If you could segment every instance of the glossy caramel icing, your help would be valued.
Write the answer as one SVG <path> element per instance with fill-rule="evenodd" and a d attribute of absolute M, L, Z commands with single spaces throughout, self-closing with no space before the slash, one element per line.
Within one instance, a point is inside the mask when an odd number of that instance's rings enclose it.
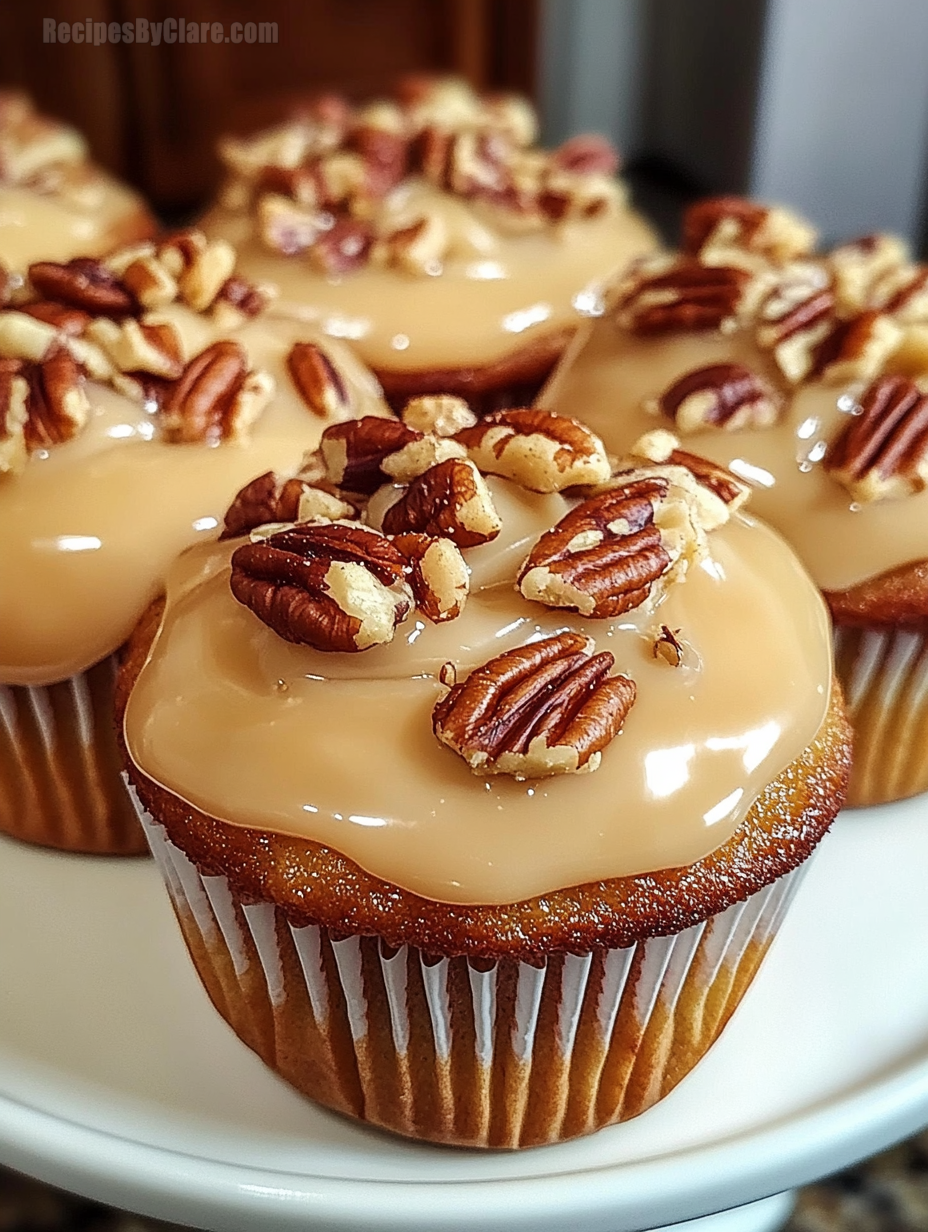
<path fill-rule="evenodd" d="M 378 877 L 426 897 L 450 903 L 509 903 L 562 887 L 693 863 L 731 836 L 760 792 L 809 745 L 822 725 L 830 696 L 831 652 L 825 607 L 796 560 L 773 531 L 741 514 L 709 535 L 709 556 L 670 589 L 654 612 L 641 607 L 613 620 L 594 621 L 522 600 L 512 582 L 537 535 L 561 517 L 571 504 L 561 495 L 533 495 L 503 479 L 489 480 L 505 528 L 498 540 L 467 552 L 472 593 L 460 618 L 432 626 L 413 613 L 390 644 L 356 654 L 326 654 L 284 641 L 231 597 L 228 560 L 237 543 L 195 546 L 169 572 L 164 622 L 129 700 L 124 727 L 129 754 L 143 774 L 208 814 L 239 825 L 308 838 L 330 846 Z M 479 777 L 431 735 L 430 711 L 442 691 L 437 674 L 451 660 L 462 674 L 507 649 L 566 628 L 588 633 L 639 686 L 636 704 L 595 772 L 534 781 Z M 654 639 L 661 623 L 679 632 L 685 659 L 677 669 L 654 655 Z"/>
<path fill-rule="evenodd" d="M 296 469 L 304 451 L 314 448 L 327 421 L 309 410 L 294 387 L 284 361 L 294 341 L 319 338 L 309 327 L 257 318 L 232 334 L 243 345 L 253 366 L 272 374 L 277 393 L 254 426 L 247 442 L 226 442 L 216 445 L 167 443 L 159 439 L 153 411 L 99 383 L 86 383 L 93 413 L 85 430 L 73 439 L 33 453 L 21 475 L 0 475 L 0 681 L 16 685 L 47 684 L 81 671 L 115 651 L 161 586 L 169 564 L 179 551 L 199 539 L 213 538 L 233 495 L 246 482 L 266 469 Z M 325 340 L 325 348 L 339 368 L 350 393 L 350 413 L 385 414 L 376 382 L 342 346 Z M 215 338 L 217 330 L 208 319 L 176 305 L 164 311 L 185 337 L 188 353 L 195 354 Z"/>

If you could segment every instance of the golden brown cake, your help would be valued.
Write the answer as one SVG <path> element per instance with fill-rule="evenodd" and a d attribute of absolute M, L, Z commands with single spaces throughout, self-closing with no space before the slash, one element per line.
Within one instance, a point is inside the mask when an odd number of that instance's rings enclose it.
<path fill-rule="evenodd" d="M 338 494 L 361 515 L 294 521 L 246 488 L 231 508 L 224 541 L 188 550 L 169 573 L 166 599 L 152 606 L 129 641 L 117 689 L 131 781 L 191 955 L 214 1005 L 247 1044 L 295 1087 L 330 1107 L 405 1135 L 458 1145 L 512 1147 L 556 1142 L 638 1114 L 671 1089 L 703 1055 L 730 1017 L 771 942 L 802 867 L 845 797 L 849 736 L 833 674 L 827 609 L 781 538 L 731 505 L 685 466 L 640 465 L 613 473 L 600 440 L 574 420 L 521 409 L 476 422 L 455 398 L 417 399 L 400 423 L 366 419 L 325 429 L 318 458 L 325 494 Z"/>
<path fill-rule="evenodd" d="M 0 312 L 0 832 L 73 851 L 140 852 L 145 845 L 121 784 L 112 717 L 113 656 L 163 582 L 168 563 L 187 545 L 213 535 L 238 487 L 257 472 L 270 470 L 267 483 L 284 487 L 327 424 L 359 413 L 387 414 L 375 381 L 348 351 L 304 325 L 267 319 L 265 292 L 235 275 L 232 249 L 188 231 L 161 241 L 118 251 L 107 258 L 33 263 L 14 307 Z"/>
<path fill-rule="evenodd" d="M 912 795 L 928 788 L 928 458 L 928 269 L 912 263 L 901 240 L 874 234 L 816 255 L 812 227 L 789 212 L 732 197 L 699 202 L 685 216 L 683 251 L 642 262 L 608 288 L 601 318 L 588 326 L 538 401 L 550 409 L 575 407 L 613 451 L 640 451 L 659 460 L 679 450 L 728 467 L 752 493 L 752 508 L 787 537 L 824 593 L 835 621 L 838 668 L 856 735 L 851 802 L 869 805 Z"/>
<path fill-rule="evenodd" d="M 66 261 L 77 256 L 100 256 L 120 246 L 154 235 L 157 225 L 140 197 L 91 162 L 85 140 L 76 130 L 36 112 L 27 96 L 17 92 L 0 90 L 0 306 L 9 292 L 19 286 L 30 264 L 38 260 Z"/>
<path fill-rule="evenodd" d="M 434 391 L 462 395 L 478 410 L 521 403 L 532 397 L 593 302 L 599 279 L 657 244 L 651 228 L 626 205 L 624 186 L 614 178 L 619 159 L 605 138 L 581 135 L 551 153 L 536 146 L 536 120 L 530 104 L 516 96 L 480 97 L 461 81 L 420 77 L 404 82 L 395 98 L 354 108 L 338 98 L 321 98 L 285 124 L 243 140 L 228 138 L 219 146 L 229 177 L 218 203 L 201 223 L 208 234 L 224 236 L 240 248 L 244 274 L 278 284 L 282 293 L 278 308 L 318 323 L 325 332 L 346 340 L 374 371 L 397 410 L 411 397 Z"/>

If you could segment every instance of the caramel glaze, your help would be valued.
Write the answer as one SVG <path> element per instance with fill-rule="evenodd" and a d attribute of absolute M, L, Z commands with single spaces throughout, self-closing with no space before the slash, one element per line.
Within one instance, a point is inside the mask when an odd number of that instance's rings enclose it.
<path fill-rule="evenodd" d="M 318 274 L 305 256 L 283 256 L 263 247 L 249 215 L 216 208 L 199 223 L 208 234 L 229 239 L 239 250 L 239 267 L 244 277 L 277 283 L 282 295 L 274 310 L 312 320 L 327 334 L 345 339 L 383 382 L 388 394 L 401 397 L 435 390 L 483 394 L 489 386 L 539 380 L 563 348 L 602 279 L 634 257 L 653 250 L 658 242 L 651 228 L 627 207 L 598 219 L 567 223 L 524 234 L 506 234 L 479 207 L 417 181 L 406 181 L 381 205 L 383 227 L 400 227 L 423 210 L 439 211 L 455 241 L 455 253 L 435 275 L 417 276 L 369 265 L 335 279 Z"/>
<path fill-rule="evenodd" d="M 724 464 L 752 486 L 751 510 L 774 525 L 789 541 L 822 589 L 837 620 L 852 624 L 916 623 L 928 619 L 928 490 L 902 499 L 877 502 L 861 507 L 820 466 L 825 445 L 848 418 L 841 404 L 854 405 L 846 396 L 860 388 L 811 382 L 788 394 L 780 421 L 773 427 L 733 431 L 709 430 L 681 436 L 681 448 Z M 675 430 L 673 421 L 648 411 L 644 406 L 686 372 L 711 364 L 730 362 L 747 365 L 776 386 L 782 384 L 769 358 L 745 333 L 682 333 L 653 338 L 631 336 L 606 315 L 583 329 L 537 401 L 548 409 L 575 414 L 601 435 L 610 451 L 624 452 L 644 433 L 660 427 Z"/>
<path fill-rule="evenodd" d="M 0 476 L 0 682 L 15 685 L 45 685 L 83 671 L 117 649 L 163 584 L 164 574 L 176 554 L 194 541 L 213 538 L 235 493 L 250 479 L 268 469 L 296 469 L 304 452 L 315 447 L 327 421 L 310 411 L 295 390 L 285 364 L 293 341 L 320 338 L 310 327 L 258 317 L 236 333 L 255 367 L 271 372 L 278 390 L 244 443 L 170 445 L 158 440 L 151 412 L 104 385 L 87 384 L 94 415 L 85 430 L 73 440 L 33 454 L 23 474 Z M 376 382 L 341 345 L 325 339 L 325 348 L 340 368 L 350 392 L 349 414 L 386 414 Z M 169 311 L 187 341 L 189 353 L 196 353 L 214 339 L 212 323 L 180 307 Z"/>
<path fill-rule="evenodd" d="M 845 754 L 839 708 L 827 719 L 831 686 L 831 652 L 825 608 L 798 564 L 773 531 L 740 515 L 710 535 L 710 556 L 669 589 L 655 611 L 641 607 L 612 620 L 595 621 L 527 602 L 512 586 L 519 565 L 534 539 L 569 507 L 563 496 L 536 496 L 503 480 L 490 480 L 504 529 L 498 540 L 468 552 L 472 593 L 460 618 L 435 627 L 411 618 L 390 644 L 359 654 L 327 654 L 285 642 L 231 597 L 227 576 L 234 543 L 191 549 L 170 572 L 166 614 L 153 648 L 151 620 L 131 648 L 123 688 L 141 671 L 124 717 L 127 747 L 155 816 L 216 816 L 256 837 L 253 867 L 261 867 L 268 834 L 287 835 L 346 868 L 353 865 L 414 897 L 457 904 L 521 902 L 568 886 L 696 864 L 732 838 L 759 798 L 775 802 L 785 840 L 760 862 L 778 876 L 805 831 L 807 807 L 825 823 L 840 806 Z M 431 735 L 429 713 L 441 693 L 440 666 L 450 660 L 464 673 L 502 651 L 567 627 L 593 637 L 638 684 L 638 697 L 621 733 L 605 751 L 598 771 L 522 783 L 502 775 L 482 780 Z M 675 669 L 654 656 L 654 638 L 663 622 L 678 631 L 685 661 Z M 304 866 L 291 863 L 295 901 L 305 901 Z M 589 944 L 619 944 L 612 933 Z"/>

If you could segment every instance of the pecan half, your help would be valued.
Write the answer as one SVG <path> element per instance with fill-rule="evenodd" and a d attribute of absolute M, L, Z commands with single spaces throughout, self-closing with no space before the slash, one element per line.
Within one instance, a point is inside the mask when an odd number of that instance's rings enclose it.
<path fill-rule="evenodd" d="M 269 471 L 253 480 L 239 491 L 225 515 L 224 527 L 219 539 L 238 537 L 262 525 L 308 521 L 318 519 L 333 521 L 351 518 L 355 512 L 354 507 L 299 476 L 285 476 Z"/>
<path fill-rule="evenodd" d="M 408 533 L 393 536 L 392 541 L 409 563 L 408 579 L 415 601 L 416 608 L 433 623 L 441 623 L 456 618 L 462 611 L 469 592 L 469 572 L 459 548 L 450 539 L 433 537 L 423 534 Z"/>
<path fill-rule="evenodd" d="M 501 529 L 501 523 L 486 484 L 476 467 L 468 460 L 453 458 L 440 463 L 413 480 L 400 499 L 387 510 L 383 519 L 383 528 L 389 535 L 413 531 L 450 539 L 461 548 L 476 546 L 496 538 Z"/>
<path fill-rule="evenodd" d="M 861 396 L 858 413 L 830 445 L 823 464 L 832 477 L 845 486 L 856 501 L 869 502 L 903 497 L 924 489 L 928 484 L 928 396 L 912 381 L 902 376 L 885 376 L 873 382 Z"/>
<path fill-rule="evenodd" d="M 161 426 L 164 439 L 172 443 L 215 442 L 236 438 L 256 418 L 273 393 L 273 385 L 264 374 L 249 373 L 245 351 L 236 341 L 222 340 L 210 346 L 188 364 L 180 378 L 169 387 L 161 411 Z"/>
<path fill-rule="evenodd" d="M 780 402 L 774 390 L 754 371 L 742 364 L 724 363 L 696 369 L 684 374 L 660 394 L 657 400 L 657 410 L 674 421 L 680 432 L 692 433 L 714 428 L 734 431 L 749 428 L 764 428 L 776 423 L 780 409 Z"/>
<path fill-rule="evenodd" d="M 597 769 L 604 748 L 617 736 L 636 698 L 636 685 L 629 677 L 608 675 L 615 662 L 610 652 L 594 654 L 592 641 L 576 633 L 564 633 L 497 656 L 471 673 L 465 682 L 455 683 L 433 709 L 432 728 L 438 740 L 457 752 L 477 774 L 509 774 L 521 780 Z"/>
<path fill-rule="evenodd" d="M 631 278 L 631 285 L 617 302 L 617 322 L 622 327 L 641 334 L 720 329 L 724 332 L 736 328 L 753 277 L 746 270 L 732 267 L 706 267 L 694 259 L 681 258 L 668 265 L 666 259 L 661 258 L 643 264 Z"/>
<path fill-rule="evenodd" d="M 533 491 L 547 493 L 582 484 L 599 483 L 609 478 L 611 468 L 603 443 L 597 435 L 576 420 L 542 410 L 528 409 L 510 409 L 489 414 L 474 426 L 460 431 L 455 439 L 467 447 L 470 458 L 482 472 L 506 477 Z"/>
<path fill-rule="evenodd" d="M 733 196 L 723 196 L 702 200 L 689 207 L 684 213 L 682 249 L 689 254 L 712 258 L 713 250 L 743 249 L 760 254 L 777 262 L 788 261 L 813 251 L 817 233 L 805 220 L 785 209 L 760 205 L 753 201 Z"/>
<path fill-rule="evenodd" d="M 673 491 L 669 478 L 639 472 L 574 508 L 538 540 L 518 574 L 518 585 L 524 597 L 552 607 L 573 609 L 592 619 L 610 618 L 634 609 L 650 599 L 656 600 L 669 583 L 684 575 L 699 536 L 688 504 Z"/>
<path fill-rule="evenodd" d="M 380 467 L 384 459 L 421 436 L 399 421 L 366 415 L 360 419 L 342 422 L 326 428 L 322 435 L 320 447 L 328 478 L 335 484 L 349 492 L 370 494 L 390 479 Z"/>
<path fill-rule="evenodd" d="M 323 349 L 313 342 L 298 342 L 294 344 L 287 357 L 287 366 L 294 384 L 303 400 L 310 410 L 321 417 L 343 417 L 350 411 L 350 394 L 341 374 Z"/>
<path fill-rule="evenodd" d="M 62 347 L 53 351 L 40 362 L 23 364 L 22 374 L 28 382 L 29 390 L 27 401 L 28 414 L 24 427 L 25 442 L 29 451 L 64 442 L 74 437 L 85 427 L 90 415 L 90 404 L 84 388 L 84 378 L 79 366 L 67 350 Z"/>
<path fill-rule="evenodd" d="M 137 312 L 137 304 L 133 295 L 111 269 L 101 261 L 89 258 L 75 258 L 65 264 L 46 262 L 33 263 L 29 268 L 29 279 L 39 295 L 46 299 L 53 300 L 95 315 L 120 316 Z"/>
<path fill-rule="evenodd" d="M 231 589 L 234 597 L 286 641 L 312 646 L 321 651 L 356 652 L 391 641 L 397 625 L 409 614 L 413 598 L 405 579 L 407 559 L 382 533 L 356 523 L 303 523 L 277 532 L 262 540 L 241 546 L 232 555 Z"/>

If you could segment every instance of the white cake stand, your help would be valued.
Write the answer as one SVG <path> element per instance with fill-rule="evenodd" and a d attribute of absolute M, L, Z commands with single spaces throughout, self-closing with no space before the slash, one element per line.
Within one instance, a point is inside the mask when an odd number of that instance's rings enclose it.
<path fill-rule="evenodd" d="M 928 796 L 914 802 L 843 816 L 817 856 L 773 950 L 750 993 L 715 1049 L 665 1101 L 634 1121 L 561 1146 L 514 1153 L 483 1153 L 417 1145 L 361 1127 L 304 1101 L 262 1066 L 213 1012 L 192 971 L 152 864 L 62 857 L 0 840 L 0 1162 L 59 1186 L 134 1211 L 219 1232 L 280 1232 L 305 1227 L 325 1232 L 629 1232 L 728 1211 L 703 1222 L 717 1232 L 773 1228 L 789 1210 L 788 1191 L 884 1147 L 928 1122 Z"/>

